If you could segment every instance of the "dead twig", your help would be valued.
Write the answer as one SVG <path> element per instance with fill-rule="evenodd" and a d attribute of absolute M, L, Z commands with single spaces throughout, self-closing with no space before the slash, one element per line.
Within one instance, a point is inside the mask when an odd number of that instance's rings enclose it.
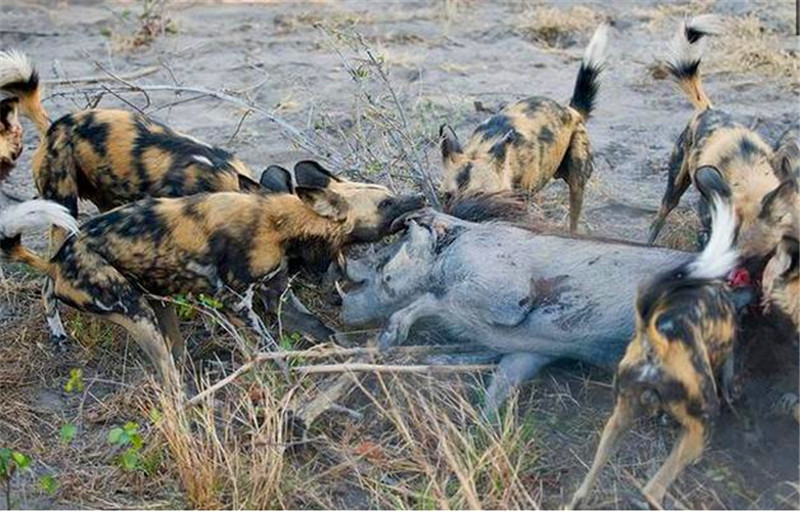
<path fill-rule="evenodd" d="M 304 366 L 295 367 L 290 370 L 307 374 L 326 373 L 361 372 L 390 373 L 462 373 L 479 372 L 493 369 L 497 366 L 492 364 L 477 365 L 389 365 L 365 363 L 345 363 L 341 364 L 331 364 Z"/>
<path fill-rule="evenodd" d="M 119 75 L 118 77 L 112 76 L 91 76 L 79 77 L 71 79 L 52 79 L 42 80 L 42 83 L 49 85 L 68 85 L 80 83 L 84 83 L 88 84 L 111 81 L 116 79 L 131 80 L 144 77 L 153 74 L 159 70 L 161 66 L 150 66 L 127 74 Z"/>

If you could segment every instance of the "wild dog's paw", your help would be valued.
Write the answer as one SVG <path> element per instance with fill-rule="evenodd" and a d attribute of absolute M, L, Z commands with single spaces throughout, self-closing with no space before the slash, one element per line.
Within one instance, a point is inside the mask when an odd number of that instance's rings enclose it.
<path fill-rule="evenodd" d="M 772 406 L 772 412 L 782 416 L 793 416 L 800 423 L 800 397 L 794 393 L 784 393 Z"/>
<path fill-rule="evenodd" d="M 50 334 L 49 338 L 49 342 L 51 347 L 54 352 L 62 354 L 69 351 L 70 345 L 69 337 L 65 334 Z"/>

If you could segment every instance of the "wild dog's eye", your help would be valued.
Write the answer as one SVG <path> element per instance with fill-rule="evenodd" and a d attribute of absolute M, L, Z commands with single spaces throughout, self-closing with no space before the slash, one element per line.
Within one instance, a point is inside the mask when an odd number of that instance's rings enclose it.
<path fill-rule="evenodd" d="M 388 198 L 383 200 L 379 203 L 378 208 L 380 210 L 384 210 L 388 209 L 392 207 L 394 202 L 392 198 Z"/>

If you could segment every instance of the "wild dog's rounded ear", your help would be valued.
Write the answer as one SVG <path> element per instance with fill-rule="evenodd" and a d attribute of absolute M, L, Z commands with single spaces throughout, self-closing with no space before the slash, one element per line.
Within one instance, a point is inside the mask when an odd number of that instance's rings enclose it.
<path fill-rule="evenodd" d="M 317 214 L 323 217 L 340 222 L 346 220 L 349 208 L 345 199 L 335 192 L 325 189 L 297 186 L 295 190 L 296 195 L 309 207 Z"/>
<path fill-rule="evenodd" d="M 331 181 L 337 182 L 342 181 L 329 171 L 321 166 L 318 162 L 310 160 L 305 160 L 297 163 L 294 168 L 295 178 L 298 187 L 302 187 L 322 189 L 327 188 Z"/>
<path fill-rule="evenodd" d="M 286 169 L 277 165 L 270 165 L 262 173 L 259 181 L 262 188 L 269 192 L 278 193 L 285 193 L 290 194 L 294 193 L 294 187 L 292 180 L 291 173 Z"/>
<path fill-rule="evenodd" d="M 798 183 L 795 178 L 791 177 L 782 181 L 780 185 L 765 195 L 761 201 L 761 211 L 759 216 L 763 218 L 767 218 L 772 215 L 773 210 L 780 201 L 784 202 L 789 209 L 797 202 L 798 188 Z M 782 210 L 776 212 L 780 215 Z"/>
<path fill-rule="evenodd" d="M 663 314 L 657 318 L 655 324 L 655 329 L 663 336 L 668 339 L 672 339 L 676 336 L 677 326 L 676 321 L 668 314 Z"/>
<path fill-rule="evenodd" d="M 788 179 L 795 178 L 792 163 L 792 161 L 789 156 L 783 156 L 778 164 L 773 166 L 775 172 L 777 176 L 780 180 L 784 180 Z"/>
<path fill-rule="evenodd" d="M 714 166 L 707 165 L 699 168 L 695 171 L 694 180 L 698 189 L 705 199 L 710 201 L 712 198 L 712 194 L 716 194 L 728 199 L 732 196 L 732 192 L 729 186 L 724 179 L 720 171 Z"/>
<path fill-rule="evenodd" d="M 442 124 L 439 130 L 441 151 L 443 159 L 447 160 L 453 157 L 453 156 L 462 152 L 462 148 L 454 131 L 448 124 Z"/>

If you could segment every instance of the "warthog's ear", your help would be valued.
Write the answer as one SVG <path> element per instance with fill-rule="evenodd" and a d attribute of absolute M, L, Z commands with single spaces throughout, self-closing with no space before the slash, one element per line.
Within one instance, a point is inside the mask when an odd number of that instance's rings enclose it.
<path fill-rule="evenodd" d="M 386 262 L 383 267 L 383 272 L 395 272 L 405 267 L 429 261 L 434 255 L 433 247 L 435 240 L 434 236 L 431 231 L 426 228 L 419 226 L 414 220 L 408 223 L 407 233 L 398 250 Z"/>
<path fill-rule="evenodd" d="M 296 164 L 294 168 L 295 178 L 298 187 L 323 189 L 328 187 L 331 181 L 337 182 L 342 181 L 329 171 L 321 166 L 318 162 L 310 160 L 304 160 Z"/>
<path fill-rule="evenodd" d="M 260 180 L 260 185 L 269 192 L 278 193 L 285 193 L 290 194 L 294 193 L 294 188 L 290 172 L 286 169 L 277 165 L 270 165 L 267 169 L 263 171 Z"/>
<path fill-rule="evenodd" d="M 327 189 L 311 188 L 298 186 L 295 190 L 296 195 L 309 207 L 316 213 L 323 217 L 340 222 L 346 220 L 348 212 L 348 204 L 340 195 Z"/>
<path fill-rule="evenodd" d="M 462 148 L 454 131 L 448 124 L 442 124 L 439 131 L 440 135 L 440 145 L 443 159 L 447 160 L 462 152 Z"/>
<path fill-rule="evenodd" d="M 731 189 L 722 176 L 719 170 L 713 166 L 703 166 L 695 171 L 694 181 L 697 187 L 706 200 L 711 201 L 713 193 L 725 198 L 731 198 L 732 194 Z"/>

